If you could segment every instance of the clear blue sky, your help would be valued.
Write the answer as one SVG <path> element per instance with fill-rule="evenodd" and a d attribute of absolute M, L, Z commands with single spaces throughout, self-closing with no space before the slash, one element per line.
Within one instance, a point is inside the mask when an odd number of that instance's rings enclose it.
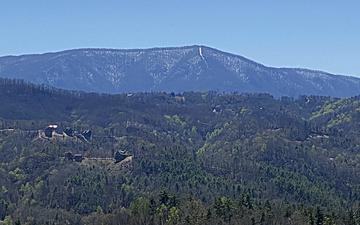
<path fill-rule="evenodd" d="M 360 75 L 360 0 L 354 0 L 250 0 L 246 1 L 234 0 L 122 0 L 0 0 L 0 55 L 17 55 L 27 53 L 38 53 L 83 47 L 128 48 L 139 48 L 201 44 L 242 55 L 264 64 L 279 67 L 303 67 L 322 70 L 339 74 Z"/>

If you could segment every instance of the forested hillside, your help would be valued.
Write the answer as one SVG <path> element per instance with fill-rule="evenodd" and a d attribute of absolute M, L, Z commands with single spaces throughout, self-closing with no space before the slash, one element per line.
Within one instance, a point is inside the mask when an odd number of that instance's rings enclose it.
<path fill-rule="evenodd" d="M 163 93 L 143 93 L 104 95 L 67 91 L 29 84 L 16 80 L 0 80 L 0 220 L 0 224 L 202 224 L 333 224 L 360 225 L 360 178 L 360 97 L 341 99 L 313 96 L 303 96 L 296 99 L 285 97 L 278 99 L 266 94 L 225 94 L 213 92 L 186 92 L 181 94 Z M 127 153 L 125 159 L 117 160 L 113 158 L 119 151 Z M 46 132 L 49 127 L 56 127 L 49 136 Z"/>
<path fill-rule="evenodd" d="M 163 92 L 205 91 L 234 92 L 268 93 L 275 96 L 288 96 L 297 97 L 304 94 L 311 95 L 321 95 L 339 97 L 349 97 L 360 94 L 360 79 L 356 77 L 337 75 L 315 70 L 292 68 L 278 68 L 265 66 L 241 56 L 225 52 L 205 46 L 192 46 L 144 49 L 75 49 L 50 53 L 0 57 L 0 77 L 4 78 L 21 79 L 38 84 L 44 84 L 63 89 L 115 94 L 130 92 Z"/>

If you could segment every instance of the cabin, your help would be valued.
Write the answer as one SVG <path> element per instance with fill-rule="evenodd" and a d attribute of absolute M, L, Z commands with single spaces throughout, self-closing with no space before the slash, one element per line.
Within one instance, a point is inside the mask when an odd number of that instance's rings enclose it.
<path fill-rule="evenodd" d="M 44 133 L 46 137 L 51 138 L 53 136 L 53 132 L 58 128 L 58 125 L 50 125 L 44 129 Z"/>
<path fill-rule="evenodd" d="M 64 132 L 67 136 L 72 137 L 74 137 L 74 130 L 72 128 L 68 127 L 67 126 L 64 130 Z"/>
<path fill-rule="evenodd" d="M 222 107 L 220 105 L 216 105 L 215 108 L 214 106 L 212 112 L 215 113 L 221 113 L 222 111 Z"/>
<path fill-rule="evenodd" d="M 55 131 L 55 134 L 61 135 L 65 134 L 64 133 L 63 127 L 62 129 L 59 125 L 54 131 Z"/>
<path fill-rule="evenodd" d="M 183 103 L 185 102 L 185 97 L 180 95 L 176 95 L 175 98 L 176 102 Z"/>
<path fill-rule="evenodd" d="M 69 161 L 73 161 L 74 159 L 74 155 L 70 152 L 66 152 L 64 156 L 65 156 L 65 159 Z"/>
<path fill-rule="evenodd" d="M 73 158 L 74 160 L 74 161 L 78 162 L 82 162 L 84 158 L 82 154 L 75 154 Z"/>
<path fill-rule="evenodd" d="M 128 154 L 127 154 L 123 151 L 117 151 L 114 155 L 115 163 L 121 162 L 123 160 L 129 156 Z"/>
<path fill-rule="evenodd" d="M 92 134 L 91 130 L 86 130 L 81 133 L 84 138 L 88 141 L 90 141 L 92 136 Z"/>

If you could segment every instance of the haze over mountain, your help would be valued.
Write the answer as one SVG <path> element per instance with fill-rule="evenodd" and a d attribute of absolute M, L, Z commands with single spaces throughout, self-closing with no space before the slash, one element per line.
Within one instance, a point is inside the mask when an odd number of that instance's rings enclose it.
<path fill-rule="evenodd" d="M 171 92 L 196 91 L 255 92 L 269 93 L 276 96 L 320 95 L 342 97 L 354 96 L 360 94 L 360 79 L 355 77 L 335 75 L 324 72 L 305 69 L 285 68 L 278 68 L 268 67 L 240 56 L 220 51 L 209 47 L 196 45 L 184 47 L 124 50 L 110 49 L 78 49 L 52 53 L 16 56 L 10 56 L 0 57 L 0 77 L 21 79 L 38 84 L 45 84 L 60 88 L 92 92 L 115 93 L 162 91 Z"/>

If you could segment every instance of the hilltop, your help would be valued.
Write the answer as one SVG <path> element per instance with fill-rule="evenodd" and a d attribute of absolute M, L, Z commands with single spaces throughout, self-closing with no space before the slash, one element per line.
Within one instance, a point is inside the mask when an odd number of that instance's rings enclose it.
<path fill-rule="evenodd" d="M 77 49 L 51 53 L 28 55 L 0 57 L 0 77 L 26 80 L 33 83 L 53 86 L 58 88 L 90 92 L 109 93 L 113 94 L 131 92 L 155 92 L 164 91 L 168 92 L 205 91 L 252 93 L 268 93 L 274 96 L 288 96 L 297 97 L 301 95 L 317 95 L 339 97 L 348 97 L 360 94 L 360 79 L 356 77 L 335 75 L 324 72 L 305 69 L 281 68 L 268 67 L 238 55 L 228 53 L 205 46 L 195 45 L 184 47 L 141 49 Z"/>

